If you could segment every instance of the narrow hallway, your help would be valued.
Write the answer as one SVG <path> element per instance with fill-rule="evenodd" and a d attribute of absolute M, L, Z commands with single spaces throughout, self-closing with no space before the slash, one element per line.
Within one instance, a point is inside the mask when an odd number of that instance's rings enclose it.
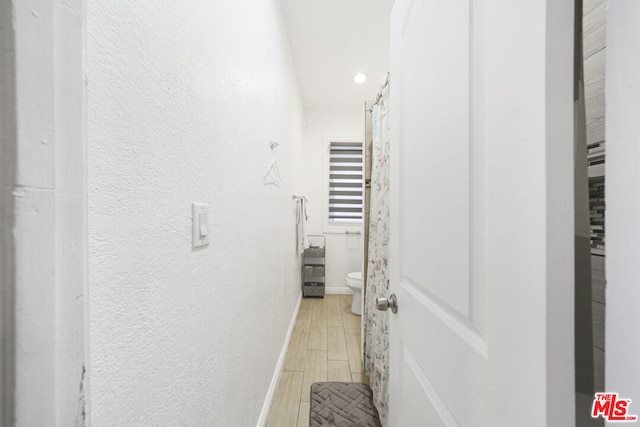
<path fill-rule="evenodd" d="M 312 383 L 320 381 L 363 382 L 368 383 L 368 378 L 363 372 L 361 358 L 361 339 L 360 316 L 352 314 L 350 308 L 352 295 L 326 295 L 324 299 L 311 299 L 303 298 L 289 346 L 280 379 L 273 399 L 267 424 L 268 427 L 305 427 L 309 426 L 310 388 Z"/>

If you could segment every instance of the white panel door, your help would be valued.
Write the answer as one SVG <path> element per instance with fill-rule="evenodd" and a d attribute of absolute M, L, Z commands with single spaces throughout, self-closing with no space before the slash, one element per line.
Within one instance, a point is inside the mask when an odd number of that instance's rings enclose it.
<path fill-rule="evenodd" d="M 390 427 L 429 426 L 516 426 L 573 425 L 573 318 L 572 49 L 573 1 L 556 0 L 552 7 L 544 1 L 396 0 L 391 20 L 391 100 L 392 170 L 390 292 L 397 296 L 398 312 L 390 315 Z"/>

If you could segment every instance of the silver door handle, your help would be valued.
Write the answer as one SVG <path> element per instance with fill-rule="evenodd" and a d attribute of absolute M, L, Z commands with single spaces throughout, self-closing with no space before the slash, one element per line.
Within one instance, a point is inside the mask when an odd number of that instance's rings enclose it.
<path fill-rule="evenodd" d="M 376 308 L 381 311 L 386 311 L 390 308 L 393 313 L 397 313 L 397 299 L 395 294 L 391 294 L 388 298 L 380 297 L 376 297 Z"/>

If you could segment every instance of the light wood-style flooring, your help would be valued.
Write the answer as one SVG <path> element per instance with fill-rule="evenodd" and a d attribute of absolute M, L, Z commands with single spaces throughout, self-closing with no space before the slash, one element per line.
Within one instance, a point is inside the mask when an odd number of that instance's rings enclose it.
<path fill-rule="evenodd" d="M 312 383 L 322 381 L 359 382 L 368 383 L 368 377 L 363 373 L 361 358 L 361 340 L 360 317 L 351 313 L 351 295 L 326 295 L 324 299 L 310 298 L 303 298 L 289 345 L 280 379 L 274 396 L 267 422 L 267 427 L 309 427 L 310 387 Z"/>

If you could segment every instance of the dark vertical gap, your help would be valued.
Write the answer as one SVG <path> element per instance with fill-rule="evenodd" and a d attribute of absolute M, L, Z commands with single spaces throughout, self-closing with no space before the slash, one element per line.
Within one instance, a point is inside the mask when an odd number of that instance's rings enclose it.
<path fill-rule="evenodd" d="M 576 392 L 592 395 L 594 391 L 593 360 L 591 261 L 591 253 L 589 237 L 589 209 L 586 134 L 586 122 L 584 88 L 583 51 L 582 0 L 575 0 L 574 73 L 574 140 L 575 229 L 575 307 L 574 315 L 575 325 L 575 378 Z"/>
<path fill-rule="evenodd" d="M 0 2 L 0 336 L 1 340 L 0 369 L 0 425 L 14 425 L 15 375 L 15 296 L 14 241 L 12 231 L 14 227 L 14 192 L 16 181 L 17 143 L 17 132 L 15 74 L 15 38 L 12 20 L 13 14 L 13 2 Z"/>
<path fill-rule="evenodd" d="M 575 0 L 574 33 L 574 158 L 575 256 L 574 321 L 575 359 L 576 426 L 592 425 L 592 419 L 590 415 L 590 403 L 593 397 L 594 389 L 593 315 L 592 310 L 592 287 L 590 225 L 589 188 L 585 97 L 584 77 L 583 42 L 583 0 Z"/>

